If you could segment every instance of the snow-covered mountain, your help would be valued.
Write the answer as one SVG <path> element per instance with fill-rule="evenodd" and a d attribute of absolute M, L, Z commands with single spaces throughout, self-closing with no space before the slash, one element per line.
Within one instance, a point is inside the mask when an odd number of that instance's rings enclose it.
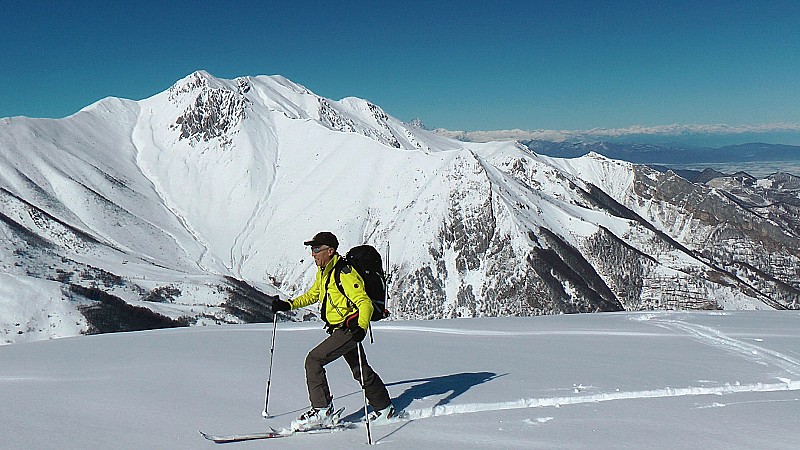
<path fill-rule="evenodd" d="M 376 105 L 357 98 L 330 101 L 278 75 L 221 80 L 205 72 L 195 72 L 160 94 L 142 101 L 106 98 L 65 119 L 0 118 L 0 332 L 5 342 L 96 332 L 182 325 L 272 320 L 267 307 L 274 296 L 293 296 L 307 287 L 314 276 L 313 262 L 302 242 L 321 229 L 336 232 L 344 249 L 365 242 L 390 253 L 390 306 L 397 318 L 432 318 L 676 308 L 798 308 L 800 246 L 795 211 L 770 202 L 750 207 L 722 189 L 690 183 L 676 176 L 591 154 L 573 160 L 544 157 L 515 142 L 464 143 L 394 119 Z"/>

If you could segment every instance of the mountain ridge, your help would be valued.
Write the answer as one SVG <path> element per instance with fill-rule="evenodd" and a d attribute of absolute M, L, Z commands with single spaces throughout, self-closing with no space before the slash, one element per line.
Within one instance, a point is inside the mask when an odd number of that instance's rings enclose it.
<path fill-rule="evenodd" d="M 14 332 L 25 320 L 35 323 L 31 338 L 59 335 L 64 316 L 25 318 L 14 312 L 18 304 L 60 289 L 67 309 L 91 307 L 96 301 L 72 286 L 96 289 L 175 320 L 196 325 L 270 320 L 269 298 L 294 296 L 310 284 L 315 268 L 301 242 L 322 229 L 335 230 L 345 248 L 368 241 L 385 253 L 391 242 L 390 298 L 397 317 L 424 318 L 546 314 L 658 308 L 795 308 L 800 294 L 789 269 L 799 258 L 797 234 L 786 234 L 782 227 L 796 225 L 794 206 L 775 208 L 763 201 L 747 209 L 712 188 L 593 153 L 574 159 L 546 157 L 517 142 L 466 143 L 443 137 L 414 124 L 404 124 L 370 102 L 352 97 L 334 102 L 280 76 L 242 77 L 224 81 L 202 71 L 190 74 L 165 91 L 141 101 L 104 99 L 63 120 L 14 119 L 0 129 L 0 193 L 3 197 L 0 256 L 0 269 L 30 291 L 16 294 L 11 313 L 1 318 L 7 342 L 21 339 Z M 749 252 L 702 243 L 721 234 L 745 245 Z M 755 183 L 734 196 L 772 196 L 769 186 Z M 778 268 L 752 243 L 764 239 Z M 296 311 L 295 319 L 313 318 L 314 311 Z"/>

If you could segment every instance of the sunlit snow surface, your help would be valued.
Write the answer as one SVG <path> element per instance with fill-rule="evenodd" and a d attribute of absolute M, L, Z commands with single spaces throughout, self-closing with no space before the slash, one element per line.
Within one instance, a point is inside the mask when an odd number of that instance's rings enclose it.
<path fill-rule="evenodd" d="M 373 429 L 373 438 L 381 448 L 641 448 L 784 449 L 800 447 L 800 313 L 763 311 L 690 313 L 663 312 L 379 323 L 375 326 L 375 344 L 366 346 L 370 361 L 386 382 L 396 406 L 407 410 L 411 421 Z M 0 347 L 0 421 L 3 431 L 2 448 L 67 449 L 150 448 L 191 449 L 216 447 L 197 431 L 224 434 L 264 431 L 267 426 L 284 427 L 307 406 L 302 362 L 307 351 L 326 336 L 316 323 L 280 323 L 276 337 L 269 412 L 276 417 L 265 421 L 262 417 L 272 324 L 201 327 L 69 338 Z M 367 443 L 365 429 L 360 427 L 331 434 L 299 436 L 286 439 L 227 444 L 236 448 L 359 448 Z M 327 370 L 337 407 L 346 407 L 346 420 L 361 420 L 362 397 L 345 364 L 337 360 Z"/>

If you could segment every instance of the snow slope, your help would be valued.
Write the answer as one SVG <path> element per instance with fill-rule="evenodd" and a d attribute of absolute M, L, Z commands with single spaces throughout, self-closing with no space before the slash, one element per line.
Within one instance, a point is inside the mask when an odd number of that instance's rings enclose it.
<path fill-rule="evenodd" d="M 411 449 L 428 448 L 522 448 L 787 449 L 800 447 L 800 315 L 796 312 L 756 312 L 662 312 L 548 316 L 533 318 L 496 318 L 382 322 L 375 325 L 376 344 L 366 348 L 371 363 L 387 383 L 395 404 L 409 412 L 412 421 L 373 429 L 373 436 L 381 448 Z M 261 417 L 272 327 L 268 325 L 228 325 L 89 336 L 0 347 L 0 423 L 3 429 L 2 448 L 73 449 L 218 448 L 201 437 L 198 430 L 219 434 L 262 431 L 267 426 L 284 427 L 307 406 L 303 376 L 303 359 L 307 351 L 326 336 L 317 324 L 283 323 L 278 326 L 269 410 L 275 417 L 266 421 Z M 232 444 L 230 448 L 358 448 L 366 444 L 366 431 L 361 427 L 330 434 Z M 361 419 L 362 398 L 344 363 L 337 360 L 327 370 L 337 406 L 345 406 L 348 421 Z"/>

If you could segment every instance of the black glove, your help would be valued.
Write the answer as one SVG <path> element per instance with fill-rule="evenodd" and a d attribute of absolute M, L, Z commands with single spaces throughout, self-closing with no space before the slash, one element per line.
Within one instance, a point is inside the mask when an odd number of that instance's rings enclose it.
<path fill-rule="evenodd" d="M 346 328 L 352 333 L 353 339 L 357 342 L 362 342 L 366 335 L 366 330 L 360 327 L 358 323 L 358 315 L 354 314 L 346 319 Z"/>
<path fill-rule="evenodd" d="M 366 330 L 365 330 L 359 326 L 356 326 L 354 330 L 353 328 L 351 331 L 353 338 L 356 342 L 360 342 L 363 341 L 366 335 Z"/>
<path fill-rule="evenodd" d="M 272 312 L 274 313 L 291 310 L 291 304 L 288 302 L 281 300 L 274 300 L 272 304 Z"/>

